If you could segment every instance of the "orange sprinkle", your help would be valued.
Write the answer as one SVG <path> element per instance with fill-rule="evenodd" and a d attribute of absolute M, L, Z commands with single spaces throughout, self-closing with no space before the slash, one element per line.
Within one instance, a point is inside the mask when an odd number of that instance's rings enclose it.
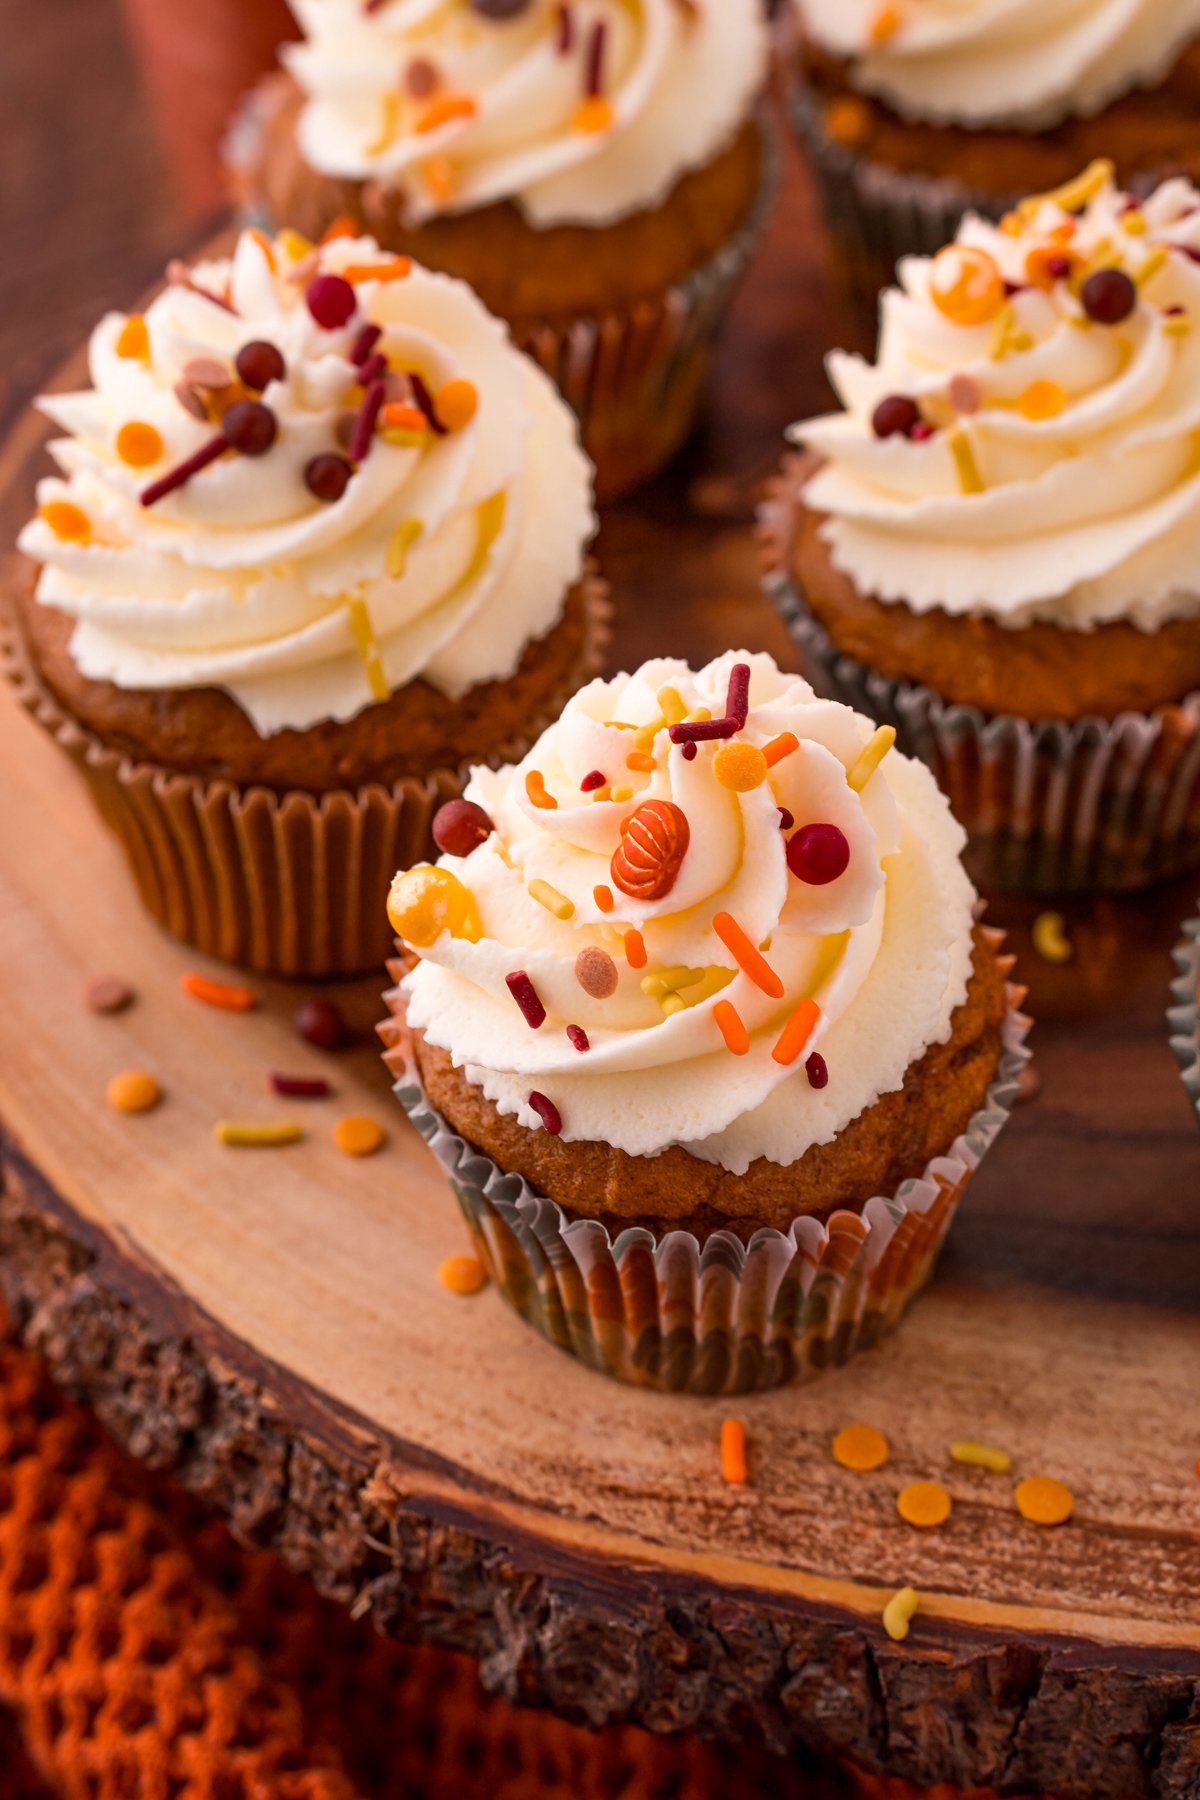
<path fill-rule="evenodd" d="M 448 381 L 439 388 L 433 400 L 434 412 L 439 423 L 448 431 L 463 429 L 474 417 L 478 408 L 478 392 L 472 382 L 460 378 Z"/>
<path fill-rule="evenodd" d="M 63 500 L 51 500 L 38 506 L 38 514 L 60 540 L 72 542 L 87 543 L 91 536 L 91 524 L 89 518 L 80 507 L 71 502 Z"/>
<path fill-rule="evenodd" d="M 373 1118 L 353 1115 L 340 1119 L 334 1127 L 333 1138 L 336 1147 L 347 1156 L 362 1157 L 375 1153 L 385 1142 L 385 1131 Z"/>
<path fill-rule="evenodd" d="M 160 460 L 164 452 L 163 439 L 154 425 L 142 421 L 132 420 L 123 425 L 117 433 L 115 446 L 118 457 L 129 466 L 135 468 L 144 468 Z"/>
<path fill-rule="evenodd" d="M 445 94 L 434 99 L 415 123 L 414 130 L 417 135 L 428 134 L 456 120 L 464 120 L 474 117 L 478 109 L 476 100 L 467 95 Z"/>
<path fill-rule="evenodd" d="M 1038 1525 L 1056 1526 L 1069 1521 L 1074 1509 L 1074 1498 L 1070 1489 L 1058 1479 L 1041 1476 L 1030 1476 L 1021 1481 L 1014 1490 L 1014 1500 L 1018 1510 L 1024 1518 Z"/>
<path fill-rule="evenodd" d="M 764 754 L 768 767 L 772 767 L 799 748 L 799 741 L 792 732 L 784 732 L 769 742 L 764 749 Z"/>
<path fill-rule="evenodd" d="M 739 793 L 754 791 L 765 780 L 768 768 L 764 752 L 756 746 L 743 742 L 723 743 L 712 758 L 712 773 L 718 784 L 731 791 Z"/>
<path fill-rule="evenodd" d="M 149 345 L 147 329 L 144 318 L 140 315 L 134 314 L 127 317 L 116 339 L 115 348 L 116 354 L 123 359 L 136 360 L 147 360 L 149 353 Z"/>
<path fill-rule="evenodd" d="M 744 1024 L 732 1003 L 726 1000 L 718 1000 L 713 1009 L 713 1017 L 721 1033 L 727 1048 L 734 1055 L 745 1055 L 750 1048 L 749 1037 Z"/>
<path fill-rule="evenodd" d="M 952 1508 L 951 1498 L 943 1486 L 936 1481 L 917 1481 L 907 1485 L 897 1496 L 897 1509 L 901 1517 L 909 1524 L 919 1528 L 928 1529 L 940 1526 L 949 1518 Z"/>
<path fill-rule="evenodd" d="M 253 1010 L 257 1004 L 257 996 L 250 990 L 241 986 L 222 983 L 197 973 L 184 973 L 179 981 L 183 993 L 219 1010 L 242 1012 Z"/>
<path fill-rule="evenodd" d="M 900 27 L 902 21 L 900 9 L 897 5 L 884 4 L 876 13 L 869 27 L 871 43 L 880 44 L 893 36 Z"/>
<path fill-rule="evenodd" d="M 726 1484 L 740 1486 L 746 1484 L 748 1475 L 747 1464 L 745 1427 L 741 1419 L 729 1418 L 722 1421 L 720 1441 L 721 1472 Z"/>
<path fill-rule="evenodd" d="M 805 1047 L 821 1016 L 820 1009 L 812 999 L 807 997 L 800 1000 L 789 1017 L 772 1051 L 772 1059 L 785 1067 L 795 1062 Z"/>
<path fill-rule="evenodd" d="M 118 1111 L 128 1113 L 140 1113 L 153 1109 L 162 1098 L 161 1088 L 153 1076 L 142 1070 L 132 1069 L 114 1075 L 107 1084 L 106 1099 L 109 1106 Z"/>
<path fill-rule="evenodd" d="M 526 774 L 525 783 L 527 796 L 533 806 L 546 810 L 557 810 L 557 800 L 546 791 L 544 777 L 540 771 L 532 770 Z"/>
<path fill-rule="evenodd" d="M 730 914 L 723 912 L 714 915 L 713 926 L 716 933 L 742 970 L 752 982 L 771 998 L 782 998 L 785 991 L 782 982 Z"/>
<path fill-rule="evenodd" d="M 266 259 L 270 272 L 275 273 L 277 265 L 273 245 L 262 230 L 256 227 L 249 227 L 249 234 L 262 250 Z"/>
<path fill-rule="evenodd" d="M 647 960 L 647 953 L 641 933 L 632 928 L 626 931 L 623 942 L 627 960 L 631 968 L 638 969 L 646 966 Z"/>
<path fill-rule="evenodd" d="M 361 234 L 361 228 L 357 220 L 348 213 L 336 217 L 326 229 L 319 240 L 322 246 L 341 238 L 356 238 Z"/>
<path fill-rule="evenodd" d="M 452 199 L 455 189 L 455 181 L 453 168 L 448 158 L 441 156 L 428 158 L 424 163 L 422 171 L 426 185 L 432 199 L 439 204 L 445 204 Z"/>
<path fill-rule="evenodd" d="M 844 1468 L 857 1472 L 871 1472 L 884 1466 L 889 1456 L 889 1444 L 885 1436 L 875 1428 L 867 1425 L 852 1425 L 844 1428 L 835 1436 L 832 1448 L 834 1459 Z"/>
<path fill-rule="evenodd" d="M 612 912 L 614 905 L 614 897 L 610 889 L 604 885 L 597 885 L 592 892 L 597 908 L 604 913 Z"/>
<path fill-rule="evenodd" d="M 1049 380 L 1038 380 L 1029 385 L 1017 398 L 1017 407 L 1022 416 L 1033 421 L 1047 420 L 1056 417 L 1063 412 L 1067 401 L 1066 393 L 1059 384 Z"/>
<path fill-rule="evenodd" d="M 412 258 L 401 256 L 385 263 L 349 265 L 341 271 L 342 276 L 353 285 L 369 281 L 390 282 L 406 278 L 412 270 Z"/>
<path fill-rule="evenodd" d="M 395 429 L 422 432 L 428 430 L 428 422 L 423 412 L 417 406 L 402 402 L 390 402 L 385 404 L 381 410 L 381 423 L 384 429 Z"/>
<path fill-rule="evenodd" d="M 587 134 L 594 134 L 607 130 L 613 122 L 614 112 L 611 102 L 602 96 L 589 96 L 579 106 L 574 116 L 574 126 L 577 131 Z"/>
<path fill-rule="evenodd" d="M 825 111 L 825 128 L 830 138 L 836 143 L 847 146 L 862 145 L 870 135 L 872 123 L 871 114 L 865 103 L 856 96 L 836 96 L 829 102 Z"/>
<path fill-rule="evenodd" d="M 459 1296 L 471 1296 L 482 1290 L 488 1279 L 484 1264 L 475 1256 L 463 1254 L 449 1256 L 439 1265 L 438 1278 L 442 1285 Z"/>
<path fill-rule="evenodd" d="M 642 772 L 652 772 L 656 766 L 654 757 L 647 752 L 635 751 L 626 756 L 626 768 Z"/>

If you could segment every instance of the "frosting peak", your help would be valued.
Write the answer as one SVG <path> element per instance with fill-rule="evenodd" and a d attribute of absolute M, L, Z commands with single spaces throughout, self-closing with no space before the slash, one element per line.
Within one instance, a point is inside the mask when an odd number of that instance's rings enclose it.
<path fill-rule="evenodd" d="M 517 768 L 472 772 L 469 824 L 459 809 L 434 830 L 451 851 L 437 866 L 397 876 L 389 910 L 397 931 L 421 956 L 405 983 L 409 1017 L 502 1110 L 535 1127 L 549 1104 L 565 1138 L 606 1141 L 633 1154 L 653 1155 L 676 1143 L 737 1173 L 761 1156 L 786 1165 L 835 1134 L 882 1093 L 901 1087 L 908 1066 L 945 1037 L 966 989 L 971 956 L 972 890 L 958 858 L 964 840 L 929 772 L 889 748 L 892 735 L 778 670 L 769 657 L 730 653 L 697 672 L 668 659 L 581 690 Z"/>

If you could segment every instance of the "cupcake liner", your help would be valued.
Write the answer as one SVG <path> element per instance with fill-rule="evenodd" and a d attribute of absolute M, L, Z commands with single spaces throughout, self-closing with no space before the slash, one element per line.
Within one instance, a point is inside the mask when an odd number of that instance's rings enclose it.
<path fill-rule="evenodd" d="M 213 957 L 267 974 L 302 977 L 355 974 L 382 967 L 395 942 L 386 915 L 386 896 L 394 871 L 437 854 L 431 832 L 433 815 L 444 802 L 462 794 L 468 766 L 395 782 L 315 795 L 199 778 L 131 757 L 106 745 L 65 710 L 40 680 L 17 628 L 0 628 L 0 664 L 26 709 L 59 745 L 84 777 L 101 814 L 122 845 L 144 906 L 170 933 Z M 587 622 L 582 679 L 600 663 L 609 614 L 606 586 L 591 576 L 584 581 Z M 565 690 L 549 700 L 523 739 L 497 747 L 497 761 L 517 759 L 570 696 Z"/>
<path fill-rule="evenodd" d="M 1184 1085 L 1195 1110 L 1198 1125 L 1200 1125 L 1200 916 L 1184 926 L 1184 940 L 1172 953 L 1178 974 L 1171 985 L 1172 1004 L 1166 1012 L 1171 1031 L 1170 1044 L 1179 1065 Z"/>
<path fill-rule="evenodd" d="M 895 727 L 900 749 L 930 765 L 971 841 L 965 861 L 976 883 L 983 888 L 1035 894 L 1128 891 L 1165 881 L 1200 864 L 1200 691 L 1147 714 L 1126 712 L 1111 720 L 1032 721 L 1013 715 L 989 716 L 972 707 L 949 702 L 927 687 L 883 675 L 838 650 L 822 624 L 813 616 L 787 565 L 788 523 L 795 487 L 785 473 L 771 492 L 761 514 L 761 532 L 766 558 L 765 586 L 792 634 L 806 676 L 817 691 Z"/>
<path fill-rule="evenodd" d="M 506 1301 L 540 1335 L 597 1371 L 635 1385 L 667 1391 L 714 1395 L 763 1391 L 842 1364 L 894 1327 L 930 1274 L 970 1176 L 1008 1118 L 1029 1053 L 1024 1041 L 1030 1022 L 1018 1009 L 1025 990 L 1009 986 L 1002 1058 L 984 1104 L 950 1148 L 890 1197 L 873 1197 L 860 1211 L 836 1210 L 825 1223 L 803 1216 L 786 1232 L 762 1228 L 745 1244 L 731 1231 L 717 1230 L 702 1240 L 682 1229 L 656 1236 L 644 1227 L 627 1227 L 614 1240 L 600 1220 L 568 1219 L 559 1207 L 456 1134 L 429 1102 L 395 1017 L 382 1027 L 398 1100 L 449 1176 L 477 1250 Z M 1003 934 L 988 931 L 988 940 L 998 953 Z M 393 1012 L 402 1004 L 395 991 L 387 997 Z M 390 965 L 398 980 L 404 965 Z"/>

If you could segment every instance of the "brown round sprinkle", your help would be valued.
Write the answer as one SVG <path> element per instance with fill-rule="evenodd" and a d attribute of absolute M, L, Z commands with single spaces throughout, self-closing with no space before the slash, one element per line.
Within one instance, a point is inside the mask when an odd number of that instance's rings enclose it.
<path fill-rule="evenodd" d="M 209 416 L 204 397 L 204 391 L 197 384 L 181 379 L 175 386 L 173 392 L 182 407 L 192 416 L 201 421 L 207 421 Z"/>
<path fill-rule="evenodd" d="M 618 974 L 615 962 L 607 952 L 598 947 L 587 947 L 578 954 L 575 964 L 575 976 L 583 990 L 593 998 L 602 999 L 611 996 L 616 990 L 618 983 Z"/>
<path fill-rule="evenodd" d="M 116 975 L 97 976 L 86 983 L 83 993 L 84 1003 L 88 1010 L 100 1014 L 112 1014 L 122 1011 L 132 1004 L 135 994 L 131 986 Z"/>
<path fill-rule="evenodd" d="M 162 1098 L 161 1088 L 153 1076 L 144 1071 L 133 1069 L 113 1075 L 106 1088 L 106 1101 L 115 1110 L 127 1113 L 140 1113 L 153 1109 Z"/>

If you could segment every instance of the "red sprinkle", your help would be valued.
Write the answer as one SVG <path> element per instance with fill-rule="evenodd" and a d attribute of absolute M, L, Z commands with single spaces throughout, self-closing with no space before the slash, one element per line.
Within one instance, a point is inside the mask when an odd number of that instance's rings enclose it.
<path fill-rule="evenodd" d="M 567 1025 L 566 1034 L 573 1047 L 578 1051 L 582 1053 L 590 1050 L 590 1042 L 584 1029 L 576 1025 Z"/>
<path fill-rule="evenodd" d="M 186 264 L 175 259 L 167 265 L 167 279 L 173 285 L 178 285 L 224 310 L 236 316 L 236 309 L 228 299 L 196 282 Z"/>
<path fill-rule="evenodd" d="M 912 427 L 908 435 L 911 441 L 918 442 L 928 441 L 934 434 L 934 427 L 926 421 L 920 421 Z"/>
<path fill-rule="evenodd" d="M 329 1096 L 332 1090 L 328 1081 L 320 1077 L 292 1076 L 272 1071 L 268 1078 L 271 1089 L 279 1095 L 302 1098 L 321 1098 Z"/>
<path fill-rule="evenodd" d="M 386 371 L 388 366 L 385 356 L 379 352 L 374 352 L 367 357 L 359 367 L 358 381 L 365 389 L 374 381 L 382 377 Z"/>
<path fill-rule="evenodd" d="M 539 1029 L 546 1019 L 546 1011 L 528 974 L 523 969 L 509 974 L 506 978 L 506 984 L 531 1029 Z"/>
<path fill-rule="evenodd" d="M 431 394 L 422 376 L 416 371 L 410 371 L 408 376 L 412 389 L 413 398 L 435 434 L 444 436 L 446 427 L 438 419 Z"/>
<path fill-rule="evenodd" d="M 673 743 L 682 744 L 728 738 L 741 728 L 741 723 L 733 716 L 705 721 L 683 722 L 669 726 L 669 737 Z"/>
<path fill-rule="evenodd" d="M 571 5 L 564 0 L 558 7 L 556 34 L 556 53 L 563 57 L 571 52 L 574 40 L 574 19 Z"/>
<path fill-rule="evenodd" d="M 528 1095 L 528 1103 L 541 1119 L 544 1127 L 549 1134 L 556 1136 L 561 1133 L 562 1124 L 561 1116 L 556 1106 L 547 1096 L 535 1090 Z"/>
<path fill-rule="evenodd" d="M 697 753 L 697 746 L 695 742 L 687 742 L 683 745 L 682 752 L 683 758 L 688 761 L 695 760 Z"/>
<path fill-rule="evenodd" d="M 780 828 L 783 830 L 790 830 L 794 823 L 794 816 L 786 807 L 778 807 L 780 818 Z"/>
<path fill-rule="evenodd" d="M 373 437 L 376 420 L 384 400 L 385 389 L 383 381 L 375 380 L 370 383 L 361 407 L 356 417 L 354 428 L 348 448 L 348 456 L 352 462 L 361 463 L 368 453 Z"/>
<path fill-rule="evenodd" d="M 350 351 L 350 360 L 357 366 L 361 366 L 370 354 L 382 334 L 382 329 L 379 325 L 369 322 L 361 328 Z"/>
<path fill-rule="evenodd" d="M 601 771 L 593 770 L 586 775 L 580 785 L 582 792 L 591 792 L 606 784 L 606 778 Z"/>
<path fill-rule="evenodd" d="M 742 729 L 745 725 L 748 711 L 750 676 L 749 664 L 739 663 L 731 670 L 727 694 L 726 717 L 735 721 L 738 729 Z"/>
<path fill-rule="evenodd" d="M 588 97 L 596 97 L 603 93 L 604 79 L 604 62 L 607 33 L 607 23 L 601 19 L 594 26 L 588 48 L 585 78 L 585 92 Z"/>
<path fill-rule="evenodd" d="M 810 1086 L 814 1089 L 823 1089 L 828 1083 L 828 1069 L 824 1059 L 818 1052 L 813 1052 L 806 1061 L 805 1070 Z"/>
<path fill-rule="evenodd" d="M 218 434 L 189 457 L 142 490 L 139 496 L 139 504 L 144 507 L 149 507 L 168 494 L 183 486 L 191 477 L 217 460 L 229 447 L 223 434 Z"/>

